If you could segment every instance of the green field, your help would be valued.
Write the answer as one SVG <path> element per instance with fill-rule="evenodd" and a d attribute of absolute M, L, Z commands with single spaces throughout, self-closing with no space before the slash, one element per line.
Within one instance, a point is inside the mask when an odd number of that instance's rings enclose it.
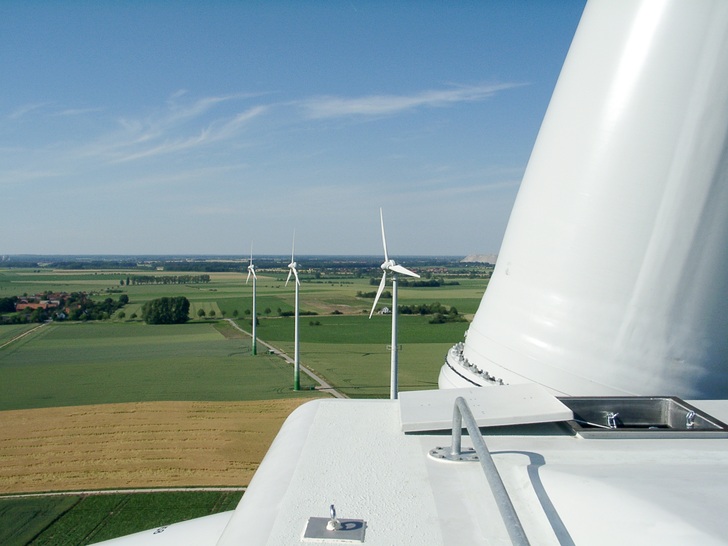
<path fill-rule="evenodd" d="M 1 346 L 20 335 L 31 330 L 38 327 L 40 325 L 31 323 L 30 324 L 5 325 L 0 327 L 0 346 Z"/>
<path fill-rule="evenodd" d="M 101 322 L 48 324 L 0 350 L 0 410 L 92 404 L 147 401 L 198 400 L 215 401 L 258 400 L 301 395 L 292 390 L 291 367 L 282 360 L 263 351 L 256 358 L 250 355 L 251 343 L 248 337 L 228 338 L 219 331 L 225 329 L 226 322 L 207 321 L 178 325 L 148 325 L 137 322 Z M 389 316 L 338 316 L 301 317 L 301 361 L 352 397 L 387 397 L 389 392 L 389 350 L 391 321 Z M 400 389 L 434 388 L 444 354 L 454 341 L 461 340 L 468 323 L 429 324 L 426 316 L 401 316 L 399 332 Z M 291 355 L 293 349 L 293 318 L 260 319 L 257 335 Z M 10 337 L 5 328 L 18 333 L 18 326 L 0 326 L 0 337 Z M 304 374 L 301 388 L 308 389 L 314 383 Z M 240 320 L 242 328 L 250 329 L 250 321 Z"/>
<path fill-rule="evenodd" d="M 389 397 L 391 326 L 391 317 L 376 315 L 370 319 L 366 316 L 338 316 L 300 317 L 301 362 L 325 378 L 347 396 L 359 398 L 384 398 Z M 437 388 L 437 379 L 447 350 L 456 342 L 462 340 L 468 323 L 429 324 L 429 318 L 421 316 L 400 316 L 398 332 L 399 390 L 416 390 Z M 257 335 L 290 354 L 294 350 L 292 342 L 294 323 L 292 317 L 261 320 Z"/>
<path fill-rule="evenodd" d="M 0 499 L 0 543 L 6 546 L 25 545 L 80 546 L 184 520 L 234 509 L 242 496 L 242 492 L 160 492 L 137 494 L 75 495 Z"/>
<path fill-rule="evenodd" d="M 252 358 L 249 338 L 227 338 L 217 329 L 223 326 L 214 322 L 177 325 L 147 325 L 142 323 L 90 322 L 49 324 L 0 350 L 0 410 L 127 402 L 193 400 L 216 401 L 255 400 L 306 395 L 292 391 L 292 368 L 278 357 L 264 354 Z M 306 376 L 301 384 L 305 389 L 314 385 Z M 0 334 L 6 329 L 15 326 L 1 326 Z"/>
<path fill-rule="evenodd" d="M 249 400 L 295 395 L 289 390 L 290 372 L 282 361 L 261 353 L 258 358 L 249 358 L 250 338 L 225 336 L 219 318 L 237 316 L 237 323 L 247 331 L 251 331 L 252 283 L 246 285 L 244 273 L 213 273 L 209 284 L 126 285 L 121 283 L 136 272 L 88 272 L 13 270 L 0 270 L 0 291 L 6 295 L 39 292 L 44 290 L 87 291 L 101 298 L 128 294 L 130 302 L 123 310 L 125 317 L 97 323 L 53 323 L 0 350 L 0 410 L 112 402 L 163 400 Z M 379 315 L 367 318 L 373 300 L 357 297 L 357 293 L 377 290 L 366 277 L 343 280 L 304 280 L 301 287 L 301 310 L 315 314 L 301 317 L 301 361 L 351 396 L 386 397 L 388 392 L 391 317 Z M 462 338 L 468 323 L 429 324 L 429 317 L 400 315 L 400 389 L 434 388 L 445 351 Z M 259 272 L 257 284 L 258 337 L 291 354 L 293 347 L 293 318 L 277 316 L 293 309 L 294 287 L 285 285 L 285 273 Z M 486 283 L 481 279 L 458 278 L 459 284 L 432 288 L 401 288 L 399 295 L 401 305 L 441 302 L 467 315 L 475 313 Z M 157 297 L 184 295 L 190 300 L 192 323 L 179 326 L 150 326 L 130 318 L 134 312 L 138 315 L 144 302 Z M 0 340 L 10 339 L 31 325 L 0 326 Z M 382 299 L 380 306 L 391 305 L 391 300 Z M 205 318 L 197 318 L 200 309 L 205 311 Z M 154 272 L 159 276 L 179 274 Z M 216 320 L 208 318 L 214 309 Z"/>

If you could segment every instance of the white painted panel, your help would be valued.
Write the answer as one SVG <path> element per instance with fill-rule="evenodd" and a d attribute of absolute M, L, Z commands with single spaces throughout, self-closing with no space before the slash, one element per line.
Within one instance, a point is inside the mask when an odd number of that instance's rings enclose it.
<path fill-rule="evenodd" d="M 566 406 L 540 386 L 533 384 L 516 385 L 487 388 L 474 387 L 470 388 L 427 391 L 399 392 L 402 431 L 406 432 L 423 431 L 450 430 L 452 426 L 454 404 L 456 397 L 463 397 L 467 402 L 479 427 L 485 427 L 563 421 L 573 419 L 573 413 Z"/>

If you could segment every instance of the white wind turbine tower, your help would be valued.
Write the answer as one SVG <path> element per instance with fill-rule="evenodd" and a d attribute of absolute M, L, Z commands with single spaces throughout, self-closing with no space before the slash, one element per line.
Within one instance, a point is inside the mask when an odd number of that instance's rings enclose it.
<path fill-rule="evenodd" d="M 300 390 L 300 370 L 299 349 L 300 345 L 299 340 L 299 291 L 300 283 L 297 270 L 297 264 L 294 259 L 295 241 L 295 231 L 294 231 L 292 247 L 292 254 L 291 263 L 288 265 L 289 271 L 285 286 L 287 286 L 292 274 L 295 276 L 295 303 L 294 326 L 294 390 Z"/>
<path fill-rule="evenodd" d="M 248 274 L 246 280 L 247 285 L 252 273 L 253 280 L 252 307 L 252 352 L 251 350 L 252 355 L 256 355 L 257 351 L 256 342 L 257 344 L 256 331 L 256 324 L 257 320 L 256 311 L 256 285 L 257 277 L 255 271 L 255 267 L 253 263 L 252 244 L 251 245 L 250 261 L 248 268 Z"/>
<path fill-rule="evenodd" d="M 380 220 L 385 261 L 380 266 L 383 271 L 383 275 L 370 314 L 371 318 L 386 284 L 386 274 L 388 270 L 392 276 L 392 307 L 391 358 L 390 399 L 397 399 L 398 395 L 398 357 L 397 334 L 397 275 L 398 273 L 413 277 L 419 278 L 419 275 L 400 265 L 396 264 L 394 260 L 390 260 L 388 256 L 384 226 L 382 209 L 380 207 Z"/>

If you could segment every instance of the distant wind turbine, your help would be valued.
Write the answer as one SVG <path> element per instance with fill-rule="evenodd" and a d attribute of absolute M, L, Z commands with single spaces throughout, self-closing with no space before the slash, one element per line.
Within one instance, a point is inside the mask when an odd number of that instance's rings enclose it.
<path fill-rule="evenodd" d="M 252 274 L 253 279 L 252 306 L 252 349 L 251 351 L 252 355 L 257 355 L 257 349 L 256 326 L 257 319 L 256 312 L 256 286 L 257 276 L 255 272 L 255 267 L 253 263 L 252 244 L 251 242 L 251 247 L 250 260 L 248 268 L 248 274 L 246 280 L 247 285 Z"/>
<path fill-rule="evenodd" d="M 299 340 L 299 291 L 300 283 L 297 268 L 298 264 L 296 263 L 294 258 L 295 242 L 295 231 L 294 231 L 292 247 L 292 253 L 291 262 L 288 266 L 289 270 L 288 276 L 286 282 L 286 287 L 293 273 L 295 280 L 295 303 L 294 326 L 294 390 L 300 390 L 300 368 L 299 349 L 300 345 Z"/>
<path fill-rule="evenodd" d="M 398 357 L 397 334 L 397 309 L 398 305 L 397 300 L 397 273 L 413 277 L 419 278 L 419 275 L 400 265 L 396 264 L 394 260 L 389 259 L 387 249 L 382 209 L 380 207 L 380 218 L 384 255 L 384 261 L 380 266 L 383 271 L 383 275 L 377 292 L 375 298 L 369 318 L 371 318 L 386 284 L 386 274 L 388 270 L 392 276 L 392 305 L 391 360 L 390 395 L 390 399 L 397 399 L 398 395 Z"/>

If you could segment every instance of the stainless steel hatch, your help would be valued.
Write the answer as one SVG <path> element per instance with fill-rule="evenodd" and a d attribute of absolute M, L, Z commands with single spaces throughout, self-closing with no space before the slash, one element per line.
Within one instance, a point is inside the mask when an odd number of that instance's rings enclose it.
<path fill-rule="evenodd" d="M 574 413 L 574 419 L 566 422 L 577 435 L 587 438 L 728 438 L 728 427 L 722 422 L 677 397 L 665 396 L 653 397 L 566 397 L 558 399 Z"/>

